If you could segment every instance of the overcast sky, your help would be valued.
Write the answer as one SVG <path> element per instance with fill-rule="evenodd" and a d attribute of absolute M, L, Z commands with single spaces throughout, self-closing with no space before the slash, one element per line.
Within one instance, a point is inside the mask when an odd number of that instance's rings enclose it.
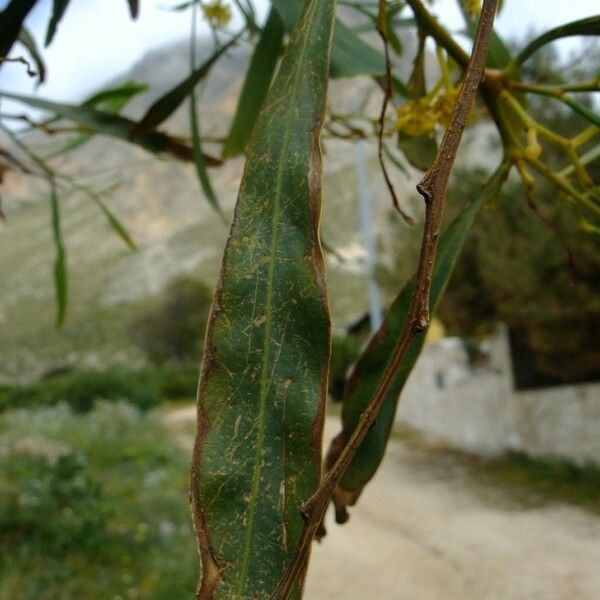
<path fill-rule="evenodd" d="M 49 70 L 47 82 L 39 90 L 39 94 L 49 98 L 77 101 L 98 88 L 107 80 L 126 71 L 148 51 L 189 35 L 190 11 L 176 12 L 165 11 L 162 7 L 178 4 L 181 0 L 141 0 L 140 18 L 134 22 L 129 19 L 126 0 L 72 0 L 52 45 L 43 52 Z M 598 13 L 600 4 L 597 0 L 505 0 L 505 7 L 497 22 L 498 30 L 507 37 L 521 37 L 531 30 L 541 31 L 558 24 Z M 33 82 L 23 73 L 23 66 L 6 63 L 0 73 L 0 89 L 30 93 L 34 90 Z M 42 0 L 29 17 L 26 23 L 41 47 L 51 8 L 52 0 Z M 448 27 L 458 30 L 462 24 L 455 0 L 437 0 L 433 8 Z M 572 39 L 562 43 L 561 50 L 565 52 L 577 46 L 578 41 Z M 263 18 L 268 6 L 266 0 L 258 0 L 257 5 Z M 8 0 L 0 0 L 0 7 L 4 7 Z"/>

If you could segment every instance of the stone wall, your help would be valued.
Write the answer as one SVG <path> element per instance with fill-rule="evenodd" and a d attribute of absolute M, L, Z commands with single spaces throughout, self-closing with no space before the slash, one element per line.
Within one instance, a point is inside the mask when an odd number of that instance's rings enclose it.
<path fill-rule="evenodd" d="M 472 367 L 460 340 L 451 338 L 426 346 L 405 388 L 396 420 L 433 438 L 460 449 L 484 455 L 499 455 L 510 450 L 522 451 L 530 456 L 548 458 L 563 458 L 579 464 L 592 463 L 600 464 L 600 383 L 569 385 L 526 391 L 516 391 L 513 387 L 508 339 L 504 329 L 499 329 L 497 335 L 488 343 L 486 364 Z"/>

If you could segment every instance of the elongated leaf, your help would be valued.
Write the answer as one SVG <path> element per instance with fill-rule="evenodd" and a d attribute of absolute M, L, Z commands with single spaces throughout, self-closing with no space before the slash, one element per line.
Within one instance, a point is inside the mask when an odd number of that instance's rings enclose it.
<path fill-rule="evenodd" d="M 83 105 L 74 105 L 57 103 L 35 97 L 21 95 L 0 91 L 0 97 L 6 97 L 26 104 L 32 107 L 51 112 L 61 118 L 68 119 L 97 133 L 117 138 L 128 142 L 131 141 L 149 151 L 155 153 L 165 152 L 181 160 L 193 161 L 193 153 L 192 148 L 177 139 L 160 132 L 152 131 L 143 134 L 130 141 L 130 134 L 137 123 L 120 115 L 115 115 Z M 216 166 L 222 164 L 220 160 L 204 154 L 205 163 L 210 166 Z"/>
<path fill-rule="evenodd" d="M 8 56 L 13 44 L 17 39 L 24 21 L 26 17 L 36 3 L 36 0 L 11 0 L 0 14 L 0 56 L 4 57 Z M 0 62 L 0 67 L 4 64 Z"/>
<path fill-rule="evenodd" d="M 139 0 L 127 0 L 130 11 L 130 14 L 132 19 L 136 19 L 138 17 L 139 13 Z"/>
<path fill-rule="evenodd" d="M 82 105 L 93 107 L 97 107 L 109 113 L 119 113 L 135 95 L 147 90 L 148 86 L 144 84 L 140 84 L 134 81 L 129 81 L 121 86 L 114 88 L 110 88 L 96 93 L 84 101 Z M 93 131 L 78 134 L 69 139 L 56 150 L 46 157 L 51 158 L 70 152 L 81 147 L 92 139 L 97 134 Z"/>
<path fill-rule="evenodd" d="M 511 55 L 508 48 L 498 33 L 494 31 L 489 44 L 486 62 L 486 67 L 496 69 L 500 69 L 508 65 L 511 60 Z M 456 0 L 459 9 L 462 13 L 465 23 L 467 29 L 467 33 L 471 39 L 475 38 L 477 27 L 477 18 L 470 15 L 466 8 L 463 0 Z M 501 10 L 499 3 L 498 13 Z"/>
<path fill-rule="evenodd" d="M 197 113 L 196 94 L 193 88 L 190 93 L 190 121 L 192 137 L 192 144 L 194 155 L 194 160 L 196 172 L 203 191 L 207 199 L 213 208 L 222 216 L 222 214 L 217 197 L 211 184 L 202 152 L 201 147 L 200 127 Z M 192 24 L 190 44 L 190 66 L 192 73 L 196 70 L 196 4 L 192 9 Z"/>
<path fill-rule="evenodd" d="M 208 328 L 198 396 L 198 434 L 193 456 L 191 497 L 202 562 L 201 598 L 243 599 L 268 598 L 282 575 L 304 526 L 298 510 L 316 488 L 320 477 L 320 453 L 329 350 L 329 320 L 323 280 L 323 265 L 317 231 L 321 197 L 321 162 L 319 138 L 324 113 L 335 0 L 308 0 L 300 24 L 293 32 L 278 73 L 265 102 L 248 149 L 248 157 Z M 298 587 L 290 598 L 301 596 Z"/>
<path fill-rule="evenodd" d="M 110 227 L 114 232 L 125 244 L 130 250 L 135 251 L 138 249 L 136 244 L 125 227 L 116 216 L 101 199 L 100 195 L 92 192 L 88 194 L 104 215 Z"/>
<path fill-rule="evenodd" d="M 55 181 L 51 176 L 50 181 L 50 190 L 51 220 L 55 250 L 54 279 L 56 294 L 57 307 L 56 326 L 61 327 L 64 321 L 67 305 L 67 280 L 66 255 L 62 237 L 60 218 L 60 212 L 58 196 Z"/>
<path fill-rule="evenodd" d="M 383 54 L 365 42 L 353 31 L 339 20 L 336 20 L 331 60 L 331 77 L 351 77 L 359 75 L 374 75 L 381 76 L 385 74 L 385 59 Z M 302 0 L 271 0 L 271 4 L 278 10 L 288 31 L 292 29 L 298 18 L 302 5 Z"/>
<path fill-rule="evenodd" d="M 596 15 L 591 17 L 568 23 L 550 30 L 531 41 L 518 55 L 512 62 L 517 65 L 521 65 L 535 52 L 543 46 L 551 42 L 565 37 L 578 36 L 596 36 L 600 35 L 600 15 Z"/>
<path fill-rule="evenodd" d="M 353 432 L 379 381 L 404 324 L 414 286 L 414 278 L 400 293 L 393 303 L 383 323 L 356 364 L 345 386 L 342 413 L 342 431 L 332 443 L 327 462 L 330 466 Z M 340 483 L 334 497 L 338 522 L 344 522 L 347 518 L 346 507 L 355 503 L 368 481 L 373 477 L 383 458 L 393 423 L 399 396 L 421 351 L 425 337 L 424 332 L 414 338 L 405 360 L 395 378 L 373 429 L 367 434 Z M 503 164 L 453 222 L 448 227 L 441 237 L 432 279 L 430 306 L 433 311 L 441 296 L 452 273 L 454 266 L 477 213 L 483 204 L 497 195 L 510 169 L 509 165 Z"/>
<path fill-rule="evenodd" d="M 53 8 L 46 35 L 45 46 L 49 46 L 53 39 L 57 30 L 58 24 L 63 17 L 69 3 L 69 0 L 53 0 Z"/>
<path fill-rule="evenodd" d="M 398 146 L 402 151 L 410 164 L 415 168 L 425 171 L 433 162 L 437 154 L 438 148 L 437 140 L 433 131 L 413 136 L 399 130 L 397 140 Z M 407 87 L 408 91 L 407 97 L 414 99 L 418 99 L 424 97 L 427 93 L 425 71 L 426 37 L 420 34 L 418 48 L 413 63 L 413 67 Z"/>
<path fill-rule="evenodd" d="M 590 122 L 600 128 L 600 115 L 596 113 L 591 109 L 577 102 L 570 97 L 565 95 L 560 98 L 563 103 L 567 105 L 575 112 L 579 114 L 585 118 Z"/>
<path fill-rule="evenodd" d="M 438 145 L 434 133 L 429 133 L 416 136 L 412 136 L 399 132 L 398 137 L 398 146 L 402 151 L 410 164 L 417 169 L 423 171 L 427 170 L 434 160 L 438 150 Z"/>
<path fill-rule="evenodd" d="M 23 26 L 19 31 L 18 40 L 20 43 L 24 45 L 30 55 L 36 66 L 38 81 L 38 85 L 45 81 L 46 73 L 46 67 L 43 59 L 35 41 L 28 29 Z"/>
<path fill-rule="evenodd" d="M 207 76 L 211 68 L 222 55 L 237 42 L 238 36 L 237 36 L 221 47 L 210 56 L 202 65 L 179 84 L 173 88 L 151 105 L 144 116 L 131 133 L 131 137 L 135 138 L 146 132 L 155 128 L 162 123 L 175 112 L 202 79 Z"/>
<path fill-rule="evenodd" d="M 254 125 L 267 93 L 273 77 L 282 45 L 284 32 L 283 23 L 277 11 L 272 8 L 266 23 L 262 31 L 249 65 L 239 99 L 237 108 L 230 131 L 223 149 L 223 158 L 229 158 L 243 153 L 250 138 Z"/>
<path fill-rule="evenodd" d="M 86 106 L 98 107 L 108 112 L 117 113 L 134 97 L 139 94 L 148 90 L 149 85 L 133 80 L 129 80 L 124 83 L 116 87 L 107 88 L 95 93 L 82 103 Z"/>
<path fill-rule="evenodd" d="M 203 154 L 201 148 L 199 123 L 196 108 L 195 94 L 193 91 L 190 96 L 190 117 L 192 137 L 192 144 L 194 155 L 194 162 L 197 175 L 203 191 L 208 201 L 215 210 L 222 215 L 222 212 L 216 194 L 211 184 Z"/>

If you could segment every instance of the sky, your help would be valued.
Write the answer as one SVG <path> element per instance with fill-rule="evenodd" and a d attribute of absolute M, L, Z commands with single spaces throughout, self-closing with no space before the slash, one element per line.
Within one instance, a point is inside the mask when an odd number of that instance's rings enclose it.
<path fill-rule="evenodd" d="M 177 5 L 182 0 L 140 0 L 141 9 L 138 21 L 130 21 L 126 0 L 71 0 L 53 43 L 43 53 L 48 69 L 47 82 L 37 90 L 41 96 L 52 99 L 76 102 L 98 89 L 108 80 L 126 71 L 149 51 L 188 36 L 190 27 L 190 11 L 175 12 L 167 11 L 164 7 Z M 598 13 L 599 0 L 505 0 L 505 6 L 497 21 L 499 32 L 509 38 L 522 37 L 532 30 L 541 31 L 565 22 Z M 23 65 L 5 64 L 0 72 L 0 89 L 29 94 L 36 92 L 33 81 L 25 75 Z M 51 9 L 52 0 L 41 0 L 25 22 L 41 48 Z M 437 0 L 433 8 L 444 24 L 454 30 L 460 30 L 462 22 L 455 0 Z M 561 43 L 561 51 L 566 52 L 577 47 L 577 39 L 570 39 Z M 256 4 L 262 19 L 269 5 L 265 0 L 258 0 Z M 0 7 L 4 7 L 8 0 L 0 0 Z"/>

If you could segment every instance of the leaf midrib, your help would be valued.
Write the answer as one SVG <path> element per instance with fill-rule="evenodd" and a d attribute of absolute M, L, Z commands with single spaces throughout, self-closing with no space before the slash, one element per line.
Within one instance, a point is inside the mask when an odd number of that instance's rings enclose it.
<path fill-rule="evenodd" d="M 270 250 L 270 262 L 267 282 L 266 317 L 263 339 L 263 354 L 261 364 L 260 393 L 259 412 L 257 420 L 258 427 L 254 473 L 251 491 L 251 497 L 248 509 L 248 522 L 240 572 L 235 592 L 237 597 L 241 597 L 245 584 L 253 535 L 254 518 L 256 510 L 262 467 L 261 462 L 264 443 L 265 425 L 265 413 L 267 394 L 269 385 L 268 376 L 268 370 L 271 344 L 270 339 L 272 324 L 272 299 L 277 247 L 279 236 L 282 192 L 285 169 L 289 152 L 292 127 L 291 118 L 295 106 L 290 104 L 286 116 L 287 125 L 284 136 L 282 155 L 277 172 L 272 223 L 272 236 Z M 301 70 L 297 68 L 293 80 L 291 96 L 297 96 L 301 75 Z M 307 29 L 312 29 L 315 9 L 316 1 L 311 3 L 307 13 Z M 301 65 L 308 45 L 309 36 L 305 35 L 304 41 L 301 47 L 299 61 Z"/>

